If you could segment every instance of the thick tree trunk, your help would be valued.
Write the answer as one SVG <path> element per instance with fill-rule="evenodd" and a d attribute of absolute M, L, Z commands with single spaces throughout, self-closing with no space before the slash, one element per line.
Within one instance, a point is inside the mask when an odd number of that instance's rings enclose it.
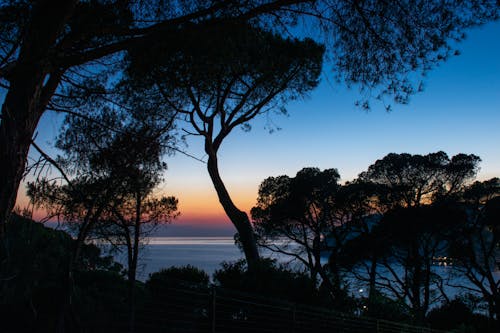
<path fill-rule="evenodd" d="M 0 235 L 4 235 L 6 223 L 15 204 L 18 189 L 24 173 L 28 153 L 32 137 L 37 124 L 42 113 L 35 108 L 36 101 L 33 95 L 36 95 L 37 87 L 29 89 L 18 87 L 15 90 L 13 86 L 8 94 L 2 107 L 2 117 L 0 125 L 0 159 L 3 163 L 0 163 Z"/>
<path fill-rule="evenodd" d="M 76 1 L 64 0 L 42 1 L 36 1 L 29 24 L 24 34 L 18 59 L 7 77 L 10 84 L 1 110 L 0 137 L 0 242 L 3 238 L 7 221 L 15 204 L 18 189 L 24 173 L 30 144 L 35 130 L 49 100 L 59 83 L 61 70 L 53 68 L 47 58 L 67 20 L 73 11 Z M 52 72 L 59 72 L 56 75 L 47 76 Z"/>
<path fill-rule="evenodd" d="M 250 271 L 255 271 L 260 261 L 260 258 L 253 228 L 246 213 L 238 209 L 233 202 L 220 176 L 218 168 L 217 156 L 213 153 L 206 152 L 209 154 L 207 165 L 207 169 L 218 196 L 220 202 L 225 212 L 237 230 L 239 234 L 240 239 L 248 266 Z"/>

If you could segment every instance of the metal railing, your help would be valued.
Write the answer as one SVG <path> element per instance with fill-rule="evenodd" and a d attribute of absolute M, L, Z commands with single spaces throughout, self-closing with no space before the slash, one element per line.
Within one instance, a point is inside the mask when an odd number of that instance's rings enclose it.
<path fill-rule="evenodd" d="M 360 316 L 349 315 L 324 308 L 292 303 L 260 296 L 214 287 L 209 288 L 191 287 L 163 288 L 143 304 L 139 304 L 136 319 L 135 332 L 202 333 L 227 333 L 232 332 L 245 333 L 249 332 L 278 333 L 286 332 L 293 333 L 407 333 L 443 333 L 444 331 L 435 330 L 427 327 L 423 327 Z M 104 327 L 99 324 L 99 331 L 108 332 L 115 331 L 126 332 L 128 328 L 128 319 L 125 313 L 119 323 L 114 323 L 113 327 Z M 89 326 L 88 332 L 95 332 Z"/>

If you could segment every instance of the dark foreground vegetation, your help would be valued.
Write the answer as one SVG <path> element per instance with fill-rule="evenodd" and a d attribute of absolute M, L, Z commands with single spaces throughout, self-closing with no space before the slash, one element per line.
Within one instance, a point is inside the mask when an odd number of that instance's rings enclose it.
<path fill-rule="evenodd" d="M 394 297 L 381 287 L 386 280 L 378 280 L 368 297 L 355 296 L 348 287 L 354 280 L 341 280 L 333 295 L 328 283 L 319 282 L 309 270 L 296 271 L 266 259 L 262 261 L 258 269 L 249 271 L 245 261 L 224 264 L 214 273 L 212 286 L 207 273 L 190 266 L 166 269 L 151 275 L 146 282 L 135 282 L 134 321 L 131 328 L 129 284 L 126 271 L 110 257 L 102 256 L 99 247 L 84 244 L 77 264 L 73 266 L 70 303 L 67 299 L 68 291 L 67 278 L 69 263 L 77 242 L 65 232 L 48 228 L 15 214 L 7 235 L 12 255 L 6 280 L 2 280 L 1 303 L 3 332 L 121 332 L 129 330 L 139 332 L 232 332 L 236 329 L 241 332 L 267 331 L 272 332 L 330 332 L 336 329 L 343 329 L 347 332 L 431 332 L 430 328 L 463 332 L 498 332 L 498 322 L 485 311 L 478 311 L 478 304 L 488 303 L 484 296 L 469 297 L 461 289 L 459 298 L 445 299 L 419 318 L 412 303 Z M 483 207 L 483 214 L 489 221 L 498 223 L 498 211 L 498 200 L 492 199 Z M 332 265 L 330 257 L 330 263 L 322 267 L 329 277 Z M 493 224 L 482 231 L 494 232 L 499 228 Z M 467 266 L 456 263 L 454 267 L 460 272 Z M 454 260 L 466 260 L 457 254 Z M 421 292 L 425 292 L 425 285 L 419 285 Z M 343 266 L 344 271 L 349 267 L 354 270 L 352 265 Z M 477 188 L 480 183 L 476 183 L 469 188 Z"/>

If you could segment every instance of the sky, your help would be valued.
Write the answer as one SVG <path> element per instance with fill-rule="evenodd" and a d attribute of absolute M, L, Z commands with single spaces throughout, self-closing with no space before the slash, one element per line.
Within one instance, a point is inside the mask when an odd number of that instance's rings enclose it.
<path fill-rule="evenodd" d="M 467 31 L 467 39 L 456 46 L 462 54 L 451 58 L 430 72 L 426 77 L 424 91 L 413 96 L 408 105 L 393 105 L 392 112 L 386 112 L 382 104 L 372 101 L 372 110 L 368 112 L 354 106 L 360 95 L 356 88 L 350 89 L 334 83 L 326 67 L 320 84 L 308 98 L 288 104 L 289 116 L 272 115 L 254 119 L 250 133 L 236 128 L 223 144 L 219 154 L 220 173 L 236 205 L 247 213 L 256 202 L 259 184 L 267 177 L 282 175 L 294 176 L 303 167 L 338 168 L 343 181 L 352 180 L 377 160 L 392 152 L 397 153 L 425 154 L 442 150 L 452 156 L 458 153 L 474 153 L 482 158 L 478 179 L 483 180 L 500 175 L 500 21 Z M 158 189 L 158 193 L 176 196 L 179 200 L 180 217 L 170 225 L 160 231 L 159 236 L 231 236 L 235 231 L 224 213 L 209 178 L 205 164 L 182 154 L 164 158 L 168 165 L 164 184 Z M 38 130 L 37 142 L 49 152 L 61 122 L 61 117 L 48 112 L 41 120 Z M 191 137 L 182 149 L 199 158 L 205 159 L 201 138 Z M 18 204 L 22 206 L 26 204 L 23 185 L 18 196 Z M 271 133 L 265 127 L 270 121 L 282 129 Z"/>

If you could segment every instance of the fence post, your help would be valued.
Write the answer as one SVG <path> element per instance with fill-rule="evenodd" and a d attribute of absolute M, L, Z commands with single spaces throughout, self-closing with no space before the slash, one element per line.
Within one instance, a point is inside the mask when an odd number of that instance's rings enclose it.
<path fill-rule="evenodd" d="M 291 333 L 294 333 L 295 332 L 296 320 L 296 304 L 293 304 L 292 309 L 292 324 Z"/>
<path fill-rule="evenodd" d="M 379 321 L 377 318 L 376 323 L 376 333 L 380 333 L 379 328 Z"/>
<path fill-rule="evenodd" d="M 211 291 L 211 311 L 212 315 L 211 318 L 211 331 L 212 333 L 216 333 L 216 290 L 214 286 L 212 286 Z"/>

